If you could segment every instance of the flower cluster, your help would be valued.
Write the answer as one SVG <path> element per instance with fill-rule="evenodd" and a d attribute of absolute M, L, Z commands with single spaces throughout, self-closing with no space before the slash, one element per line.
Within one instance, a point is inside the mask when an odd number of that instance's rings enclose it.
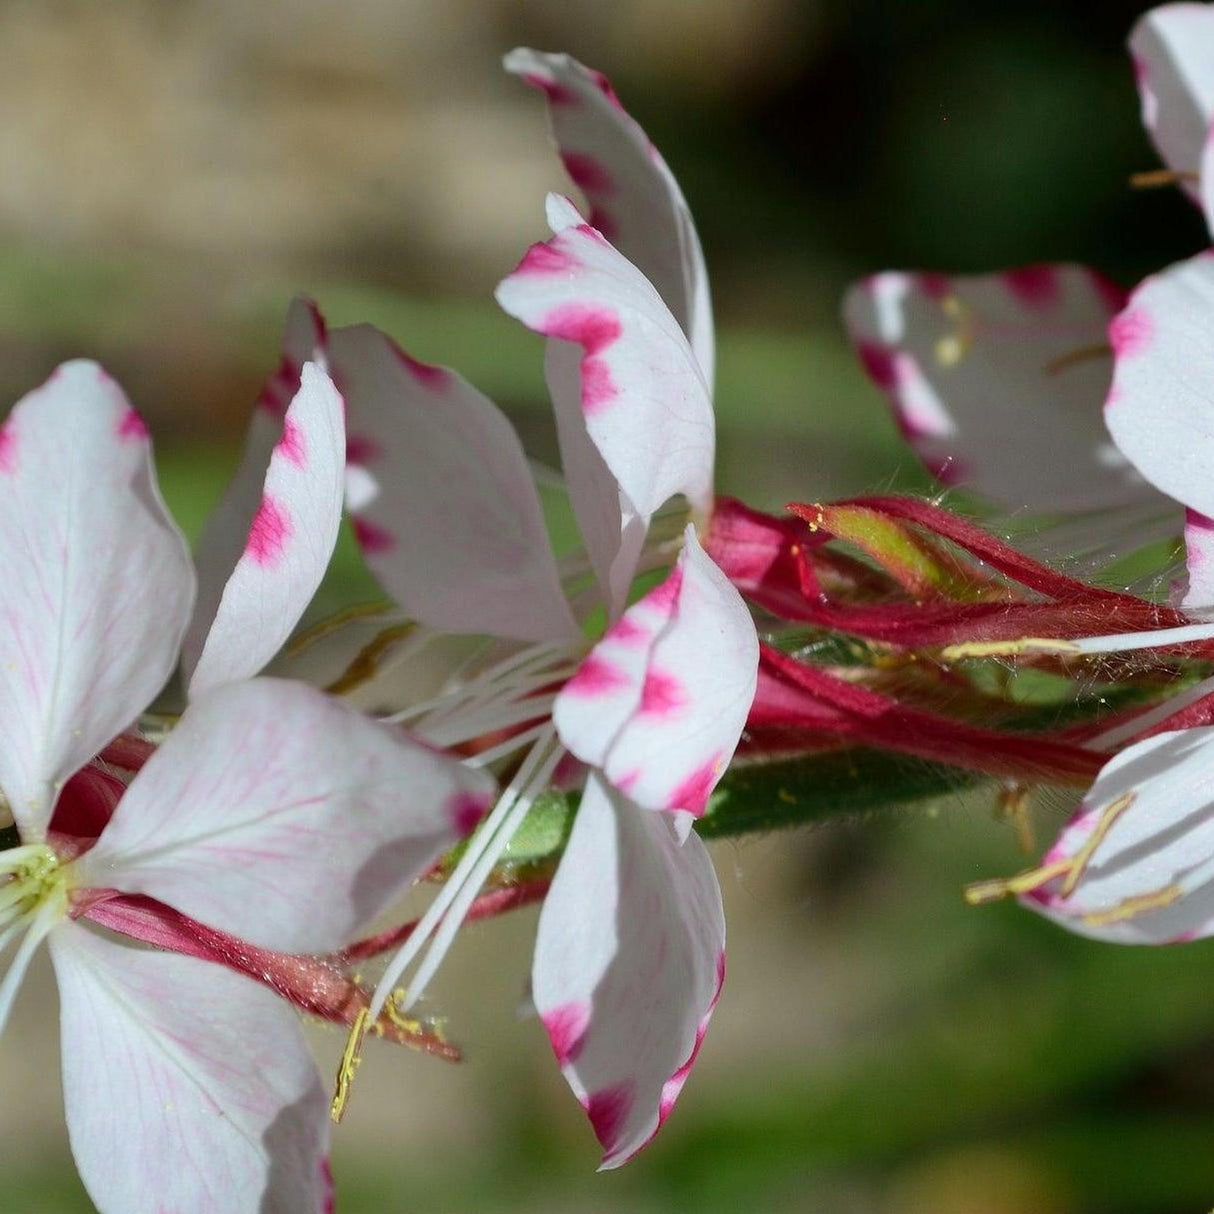
<path fill-rule="evenodd" d="M 563 477 L 536 470 L 502 412 L 457 372 L 418 361 L 368 324 L 329 330 L 316 304 L 291 304 L 280 363 L 256 404 L 241 464 L 191 556 L 158 491 L 147 429 L 116 384 L 93 362 L 68 362 L 14 407 L 0 433 L 0 790 L 0 941 L 14 952 L 0 987 L 1 1028 L 38 945 L 47 943 L 61 992 L 66 1120 L 81 1178 L 102 1212 L 332 1209 L 327 1147 L 369 1035 L 455 1059 L 459 1052 L 416 1007 L 464 922 L 542 899 L 528 990 L 559 1067 L 601 1144 L 603 1168 L 624 1164 L 654 1137 L 681 1094 L 723 989 L 726 937 L 720 890 L 703 836 L 785 825 L 826 812 L 831 758 L 847 757 L 852 804 L 874 754 L 994 780 L 1021 826 L 1029 790 L 1043 783 L 1084 792 L 1079 811 L 1037 868 L 970 888 L 974 903 L 1010 894 L 1073 930 L 1122 942 L 1188 940 L 1214 931 L 1214 622 L 1214 359 L 1201 337 L 1214 319 L 1214 263 L 1206 252 L 1125 292 L 1082 266 L 1034 266 L 990 276 L 880 273 L 849 291 L 843 312 L 860 360 L 930 472 L 997 510 L 1050 519 L 1035 550 L 1026 552 L 937 503 L 887 495 L 794 504 L 780 517 L 714 495 L 714 339 L 705 261 L 688 206 L 669 168 L 602 76 L 566 56 L 515 50 L 505 67 L 544 96 L 558 155 L 588 204 L 548 197 L 549 238 L 533 245 L 496 290 L 500 307 L 541 337 Z M 1148 13 L 1131 38 L 1145 121 L 1175 181 L 1214 217 L 1214 6 L 1179 4 Z M 1049 554 L 1090 568 L 1183 530 L 1186 575 L 1165 601 L 1101 587 L 1052 567 Z M 345 612 L 292 638 L 328 567 L 344 512 L 388 603 Z M 348 1030 L 332 1102 L 302 1040 L 300 1013 Z M 582 544 L 557 558 L 537 482 L 560 486 Z M 420 920 L 372 930 L 419 881 L 437 888 Z M 1023 676 L 1066 691 L 1044 717 L 1011 686 Z M 538 821 L 553 826 L 541 847 L 521 846 Z M 375 985 L 357 967 L 388 956 Z"/>

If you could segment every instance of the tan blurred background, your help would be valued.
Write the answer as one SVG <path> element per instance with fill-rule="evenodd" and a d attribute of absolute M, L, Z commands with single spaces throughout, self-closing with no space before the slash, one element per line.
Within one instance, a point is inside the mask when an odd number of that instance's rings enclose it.
<path fill-rule="evenodd" d="M 1135 7 L 1067 5 L 767 0 L 445 0 L 82 0 L 22 3 L 0 3 L 0 389 L 12 400 L 69 355 L 100 357 L 127 387 L 158 435 L 169 501 L 192 532 L 218 490 L 261 378 L 276 362 L 277 325 L 292 292 L 313 293 L 334 321 L 375 320 L 422 359 L 452 363 L 512 411 L 532 451 L 551 459 L 537 341 L 493 309 L 491 288 L 542 230 L 543 192 L 567 186 L 549 149 L 541 99 L 499 71 L 500 55 L 518 43 L 571 51 L 606 72 L 678 173 L 702 228 L 721 327 L 721 487 L 761 504 L 922 482 L 848 355 L 834 313 L 847 280 L 890 264 L 972 270 L 1047 258 L 1089 259 L 1127 280 L 1201 242 L 1200 226 L 1174 197 L 1132 198 L 1125 175 L 1155 163 L 1141 136 L 1122 41 Z M 1090 946 L 1004 908 L 967 912 L 956 895 L 962 881 L 1019 866 L 1021 858 L 982 792 L 909 813 L 715 846 L 731 929 L 729 982 L 694 1077 L 658 1142 L 624 1173 L 594 1177 L 595 1144 L 533 1021 L 519 1020 L 534 914 L 473 928 L 453 953 L 432 1000 L 470 1056 L 460 1069 L 379 1047 L 363 1067 L 334 1161 L 344 1211 L 820 1211 L 824 1214 L 1176 1214 L 1210 1207 L 1214 1025 L 1203 975 L 1214 962 L 1208 947 L 1152 955 Z M 57 1080 L 55 997 L 45 967 L 23 993 L 0 1052 L 0 1211 L 87 1210 L 66 1152 Z M 328 1073 L 342 1040 L 318 1030 L 317 1048 Z M 1053 829 L 1063 806 L 1048 804 L 1041 825 Z"/>

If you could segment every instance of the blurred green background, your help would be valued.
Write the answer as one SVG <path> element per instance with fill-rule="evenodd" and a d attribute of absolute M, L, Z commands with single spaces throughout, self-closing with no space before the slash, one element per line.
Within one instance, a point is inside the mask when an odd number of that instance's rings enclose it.
<path fill-rule="evenodd" d="M 762 505 L 889 487 L 925 487 L 875 396 L 852 365 L 836 318 L 840 290 L 857 275 L 887 267 L 981 270 L 1041 260 L 1087 260 L 1127 283 L 1205 243 L 1197 212 L 1172 192 L 1133 193 L 1127 176 L 1157 163 L 1141 131 L 1124 38 L 1139 9 L 1130 4 L 749 0 L 346 0 L 69 0 L 0 5 L 0 384 L 12 400 L 69 355 L 98 356 L 127 387 L 158 435 L 167 496 L 192 532 L 221 487 L 261 377 L 275 364 L 278 322 L 292 292 L 315 294 L 333 322 L 374 320 L 421 358 L 455 365 L 511 411 L 533 453 L 551 460 L 555 446 L 544 410 L 538 341 L 495 311 L 489 292 L 541 230 L 543 191 L 561 187 L 538 97 L 498 72 L 499 55 L 517 43 L 568 50 L 605 71 L 678 173 L 698 220 L 714 285 L 720 332 L 720 487 Z M 693 1079 L 657 1143 L 623 1172 L 594 1176 L 595 1146 L 534 1022 L 518 1019 L 534 914 L 471 928 L 451 957 L 431 1002 L 469 1054 L 459 1069 L 382 1047 L 368 1054 L 334 1158 L 343 1211 L 814 1211 L 843 1214 L 1189 1214 L 1214 1205 L 1214 953 L 1207 943 L 1151 952 L 1089 944 L 1007 906 L 965 910 L 960 885 L 1024 863 L 988 789 L 892 815 L 714 846 L 731 920 L 730 979 Z M 58 1088 L 54 990 L 44 969 L 25 989 L 0 1053 L 0 1210 L 88 1211 L 67 1155 Z M 347 548 L 332 594 L 355 598 L 367 589 Z M 1038 807 L 1042 840 L 1058 827 L 1067 806 L 1059 799 Z M 318 1030 L 317 1049 L 328 1072 L 342 1038 Z"/>

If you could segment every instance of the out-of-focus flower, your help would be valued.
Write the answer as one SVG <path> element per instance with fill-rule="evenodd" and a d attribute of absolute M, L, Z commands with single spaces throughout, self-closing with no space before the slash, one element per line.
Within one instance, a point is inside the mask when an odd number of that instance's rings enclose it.
<path fill-rule="evenodd" d="M 587 1110 L 609 1168 L 627 1160 L 651 1138 L 674 1104 L 706 1028 L 723 978 L 724 925 L 719 890 L 707 852 L 690 828 L 734 752 L 754 692 L 758 649 L 754 626 L 739 594 L 701 548 L 693 526 L 673 528 L 658 512 L 681 494 L 701 520 L 711 511 L 714 434 L 711 398 L 712 337 L 702 259 L 685 203 L 666 167 L 602 78 L 566 57 L 519 51 L 507 63 L 547 93 L 564 162 L 595 204 L 594 217 L 619 240 L 640 249 L 640 269 L 562 197 L 548 199 L 552 239 L 533 246 L 497 292 L 502 307 L 550 339 L 547 364 L 568 491 L 586 551 L 558 566 L 550 546 L 535 485 L 517 437 L 493 404 L 451 371 L 416 363 L 369 326 L 336 331 L 328 349 L 348 410 L 352 475 L 350 504 L 367 562 L 409 615 L 434 636 L 456 632 L 493 637 L 432 699 L 397 715 L 435 744 L 468 748 L 480 767 L 521 754 L 505 791 L 381 985 L 381 994 L 430 942 L 408 989 L 418 999 L 482 883 L 532 804 L 554 778 L 585 780 L 580 809 L 541 916 L 532 979 L 534 999 L 566 1078 Z M 638 576 L 671 567 L 658 586 L 628 606 Z M 607 629 L 595 645 L 585 638 L 596 622 Z"/>
<path fill-rule="evenodd" d="M 144 762 L 128 788 L 106 764 L 85 766 L 151 701 L 173 669 L 194 601 L 194 577 L 186 549 L 158 494 L 145 427 L 115 383 L 93 363 L 66 364 L 15 407 L 0 433 L 0 564 L 19 573 L 0 584 L 0 789 L 12 812 L 21 843 L 0 854 L 0 941 L 20 943 L 0 989 L 2 1024 L 38 944 L 47 940 L 61 992 L 65 1105 L 73 1152 L 89 1193 L 102 1211 L 235 1210 L 320 1211 L 327 1201 L 325 1096 L 293 1014 L 269 991 L 228 969 L 97 934 L 88 919 L 122 931 L 125 905 L 174 912 L 265 949 L 302 953 L 334 952 L 457 839 L 470 801 L 484 802 L 485 778 L 301 685 L 269 680 L 230 683 L 199 695 L 166 740 Z M 296 406 L 336 405 L 337 395 L 322 370 L 305 365 Z"/>

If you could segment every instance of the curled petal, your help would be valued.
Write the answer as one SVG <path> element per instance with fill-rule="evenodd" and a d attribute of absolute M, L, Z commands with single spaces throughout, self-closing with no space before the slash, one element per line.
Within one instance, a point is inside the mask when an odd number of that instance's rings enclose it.
<path fill-rule="evenodd" d="M 116 383 L 95 363 L 79 361 L 62 365 L 43 386 L 22 398 L 0 430 L 0 647 L 0 784 L 25 843 L 43 839 L 56 795 L 63 782 L 143 710 L 170 675 L 193 602 L 194 580 L 187 550 L 159 495 L 146 428 Z"/>
<path fill-rule="evenodd" d="M 626 113 L 606 78 L 566 55 L 517 48 L 505 57 L 505 68 L 546 95 L 553 134 L 563 165 L 590 204 L 590 221 L 649 279 L 687 335 L 710 389 L 714 373 L 714 341 L 708 280 L 701 247 L 687 203 L 671 171 L 639 125 Z"/>
<path fill-rule="evenodd" d="M 1214 932 L 1214 726 L 1161 733 L 1129 747 L 1105 765 L 1077 813 L 1043 861 L 1042 873 L 1058 868 L 1058 874 L 1022 895 L 1021 901 L 1080 934 L 1123 943 L 1159 944 L 1200 938 Z"/>
<path fill-rule="evenodd" d="M 1214 255 L 1207 253 L 1173 266 L 1143 282 L 1109 329 L 1116 358 L 1112 391 L 1105 411 L 1107 424 L 1117 446 L 1151 483 L 1192 510 L 1214 518 L 1214 354 L 1207 337 L 1214 320 Z"/>
<path fill-rule="evenodd" d="M 210 547 L 205 562 L 206 580 L 182 655 L 191 696 L 225 682 L 254 676 L 276 654 L 304 612 L 324 576 L 336 542 L 344 494 L 345 442 L 342 400 L 325 372 L 312 362 L 301 368 L 300 386 L 277 427 L 278 436 L 263 465 L 257 502 L 243 523 L 242 546 L 221 583 L 217 549 Z M 246 486 L 240 473 L 221 510 L 223 525 L 235 522 L 235 500 Z M 264 423 L 267 416 L 259 412 L 254 424 Z M 250 458 L 257 440 L 254 434 L 249 446 Z"/>
<path fill-rule="evenodd" d="M 646 519 L 675 494 L 684 494 L 695 509 L 707 513 L 711 505 L 714 428 L 711 397 L 706 379 L 677 321 L 647 279 L 593 227 L 583 222 L 569 201 L 554 197 L 549 199 L 549 219 L 555 234 L 548 242 L 533 246 L 514 273 L 498 284 L 497 299 L 503 308 L 538 333 L 582 347 L 580 399 L 588 434 L 635 512 Z"/>
<path fill-rule="evenodd" d="M 334 373 L 347 404 L 351 463 L 359 468 L 359 485 L 348 501 L 363 552 L 374 573 L 412 618 L 447 632 L 479 633 L 536 641 L 559 639 L 577 632 L 560 584 L 535 486 L 520 442 L 505 417 L 488 399 L 452 371 L 416 362 L 372 326 L 362 325 L 336 331 L 331 344 Z"/>
<path fill-rule="evenodd" d="M 580 759 L 601 768 L 608 780 L 642 807 L 700 814 L 734 752 L 755 692 L 759 649 L 753 621 L 738 592 L 702 550 L 690 526 L 679 562 L 668 579 L 636 603 L 611 627 L 557 697 L 553 717 L 563 742 Z"/>
<path fill-rule="evenodd" d="M 77 862 L 82 885 L 149 895 L 208 925 L 272 950 L 305 953 L 333 952 L 407 888 L 462 836 L 493 795 L 491 780 L 301 684 L 264 678 L 222 686 L 198 698 L 132 783 L 95 847 Z"/>
<path fill-rule="evenodd" d="M 901 431 L 932 474 L 949 484 L 965 484 L 1007 509 L 1031 508 L 1036 513 L 1100 510 L 1142 502 L 1162 505 L 1110 443 L 1100 411 L 1112 376 L 1106 329 L 1123 300 L 1120 290 L 1083 266 L 1032 266 L 1000 274 L 952 278 L 936 275 L 884 272 L 854 286 L 845 297 L 844 317 L 864 370 L 889 399 Z"/>
<path fill-rule="evenodd" d="M 533 998 L 567 1082 L 585 1109 L 604 1151 L 602 1167 L 622 1165 L 651 1140 L 671 1110 L 690 1071 L 717 1000 L 724 975 L 725 928 L 720 891 L 706 848 L 696 834 L 681 843 L 668 816 L 646 813 L 592 775 L 587 785 L 569 842 L 541 913 L 532 976 Z"/>
<path fill-rule="evenodd" d="M 1185 611 L 1205 615 L 1214 611 L 1214 520 L 1188 509 L 1185 514 L 1184 532 L 1186 577 L 1176 592 L 1180 605 Z"/>
<path fill-rule="evenodd" d="M 323 1172 L 328 1138 L 327 1098 L 295 1017 L 272 993 L 220 967 L 189 958 L 134 948 L 99 936 L 82 926 L 66 923 L 51 933 L 50 948 L 60 989 L 64 1102 L 72 1149 L 84 1184 L 102 1214 L 157 1214 L 169 1210 L 223 1210 L 238 1214 L 321 1214 L 328 1191 Z"/>
<path fill-rule="evenodd" d="M 1141 102 L 1143 123 L 1166 165 L 1175 172 L 1190 175 L 1181 181 L 1190 196 L 1198 198 L 1197 174 L 1214 104 L 1214 11 L 1207 4 L 1175 3 L 1158 6 L 1140 17 L 1128 40 Z"/>

